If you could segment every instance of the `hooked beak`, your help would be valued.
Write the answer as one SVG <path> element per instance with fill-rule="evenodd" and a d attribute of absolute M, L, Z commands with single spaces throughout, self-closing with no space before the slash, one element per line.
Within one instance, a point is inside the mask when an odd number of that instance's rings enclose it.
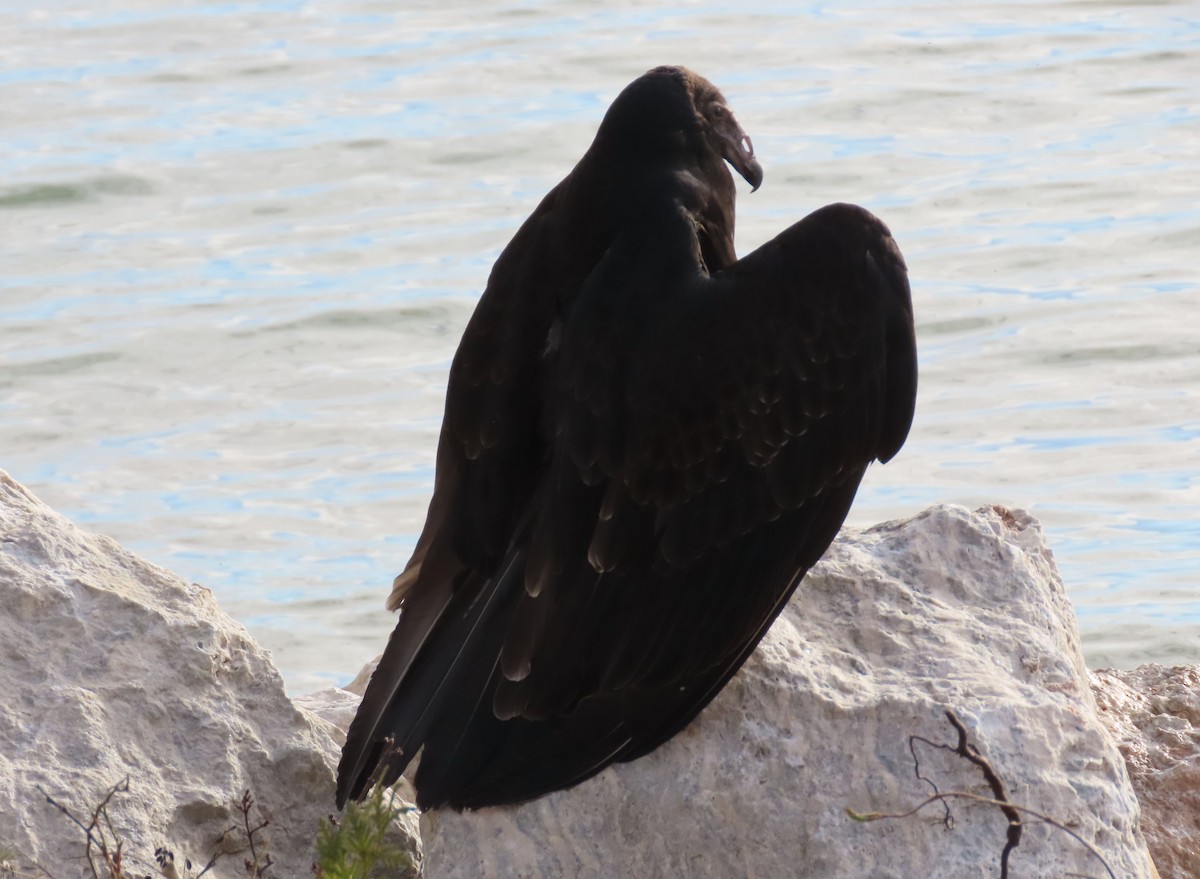
<path fill-rule="evenodd" d="M 758 190 L 763 180 L 763 168 L 755 157 L 752 141 L 739 125 L 731 112 L 726 112 L 716 128 L 716 132 L 722 144 L 722 156 L 752 187 L 752 191 Z"/>

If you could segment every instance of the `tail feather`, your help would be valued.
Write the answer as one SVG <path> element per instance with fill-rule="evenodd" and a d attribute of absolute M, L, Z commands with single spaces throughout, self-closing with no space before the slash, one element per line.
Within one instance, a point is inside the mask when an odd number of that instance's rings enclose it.
<path fill-rule="evenodd" d="M 471 582 L 477 575 L 468 572 L 461 582 L 440 584 L 437 589 L 414 591 L 404 605 L 401 616 L 349 730 L 338 771 L 337 805 L 366 796 L 375 778 L 387 784 L 394 782 L 419 750 L 451 698 L 455 704 L 477 702 L 459 687 L 464 678 L 472 677 L 475 664 L 482 663 L 490 670 L 497 648 L 489 650 L 487 644 L 507 627 L 490 623 L 510 607 L 519 591 L 523 552 L 513 552 L 500 576 L 477 584 Z"/>

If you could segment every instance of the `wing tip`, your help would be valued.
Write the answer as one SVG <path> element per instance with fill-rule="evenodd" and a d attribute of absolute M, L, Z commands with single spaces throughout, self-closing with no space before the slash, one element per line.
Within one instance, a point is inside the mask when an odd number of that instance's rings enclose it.
<path fill-rule="evenodd" d="M 364 740 L 366 736 L 361 729 L 354 729 L 358 724 L 352 722 L 339 762 L 336 781 L 335 800 L 336 806 L 341 811 L 350 800 L 360 801 L 363 797 L 366 781 L 375 770 L 378 761 L 369 758 L 368 752 L 373 750 L 378 752 L 379 748 L 370 748 Z"/>

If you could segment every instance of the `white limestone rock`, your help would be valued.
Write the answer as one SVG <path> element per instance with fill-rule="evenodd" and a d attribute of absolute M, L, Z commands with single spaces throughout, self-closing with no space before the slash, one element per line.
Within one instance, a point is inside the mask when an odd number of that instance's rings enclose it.
<path fill-rule="evenodd" d="M 1131 670 L 1101 670 L 1091 673 L 1091 682 L 1102 719 L 1123 753 L 1142 812 L 1141 826 L 1162 879 L 1196 879 L 1200 874 L 1200 667 L 1147 664 Z"/>
<path fill-rule="evenodd" d="M 1139 810 L 1123 760 L 1098 720 L 1068 599 L 1037 524 L 1022 512 L 936 507 L 908 520 L 845 533 L 809 577 L 746 666 L 690 728 L 642 760 L 611 768 L 587 783 L 518 807 L 422 816 L 426 879 L 498 877 L 844 877 L 957 879 L 998 875 L 1007 822 L 996 808 L 958 800 L 950 803 L 955 825 L 947 830 L 939 803 L 908 819 L 857 823 L 845 811 L 903 811 L 925 799 L 931 788 L 915 777 L 908 737 L 955 743 L 943 711 L 952 707 L 1004 782 L 1012 802 L 1051 816 L 1100 851 L 1116 876 L 1132 879 L 1156 875 L 1138 826 Z M 1010 875 L 1023 877 L 1106 876 L 1102 863 L 1062 830 L 1030 822 L 1010 860 Z M 978 769 L 952 754 L 917 743 L 922 773 L 941 788 L 991 795 Z"/>
<path fill-rule="evenodd" d="M 914 818 L 860 825 L 844 811 L 897 811 L 920 801 L 929 790 L 914 777 L 908 736 L 954 741 L 942 711 L 953 706 L 1006 783 L 1013 801 L 1049 814 L 1100 850 L 1117 877 L 1154 877 L 1123 762 L 1097 721 L 1068 602 L 1036 524 L 1022 513 L 935 508 L 914 519 L 845 535 L 811 576 L 744 670 L 690 729 L 647 758 L 607 771 L 589 783 L 518 808 L 426 815 L 427 876 L 861 876 L 884 877 L 996 875 L 1005 822 L 993 808 L 955 801 L 955 830 L 943 828 L 936 803 Z M 355 694 L 330 690 L 301 699 L 315 714 L 290 703 L 270 659 L 205 591 L 135 557 L 110 540 L 81 532 L 0 472 L 0 797 L 0 842 L 63 879 L 88 875 L 82 832 L 45 801 L 40 788 L 85 818 L 106 790 L 128 775 L 130 791 L 115 795 L 108 811 L 130 875 L 158 875 L 153 850 L 163 844 L 199 867 L 217 850 L 222 832 L 241 823 L 233 804 L 250 788 L 271 825 L 261 834 L 279 877 L 308 876 L 316 824 L 330 809 L 339 735 L 357 703 Z M 1105 875 L 1103 866 L 1061 831 L 1033 823 L 1012 856 L 1013 876 Z M 923 773 L 945 789 L 989 794 L 977 770 L 951 755 L 918 744 Z M 244 876 L 244 836 L 227 835 L 212 877 Z M 1171 705 L 1141 712 L 1163 737 L 1163 760 L 1173 755 Z"/>
<path fill-rule="evenodd" d="M 250 817 L 271 822 L 255 839 L 275 863 L 271 877 L 309 877 L 318 821 L 333 811 L 333 772 L 340 752 L 327 723 L 293 706 L 269 657 L 216 603 L 211 593 L 131 554 L 110 539 L 80 531 L 0 471 L 0 771 L 0 846 L 17 850 L 20 875 L 33 875 L 35 862 L 60 879 L 89 876 L 83 831 L 48 804 L 41 790 L 86 820 L 107 789 L 129 777 L 128 791 L 114 795 L 107 813 L 121 839 L 126 876 L 160 875 L 153 856 L 160 845 L 173 850 L 179 876 L 195 875 L 216 851 L 226 851 L 206 877 L 245 877 L 245 832 L 222 833 L 243 823 L 234 805 L 248 789 L 257 803 Z"/>
<path fill-rule="evenodd" d="M 329 687 L 306 694 L 299 695 L 293 699 L 296 706 L 328 723 L 327 730 L 340 749 L 344 744 L 347 730 L 355 715 L 361 700 L 361 695 L 338 687 Z"/>

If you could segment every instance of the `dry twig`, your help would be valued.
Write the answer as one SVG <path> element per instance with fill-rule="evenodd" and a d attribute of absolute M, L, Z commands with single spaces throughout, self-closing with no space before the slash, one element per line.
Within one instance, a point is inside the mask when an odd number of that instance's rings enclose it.
<path fill-rule="evenodd" d="M 103 866 L 111 879 L 123 879 L 122 852 L 123 843 L 113 827 L 107 811 L 109 803 L 116 794 L 129 792 L 129 779 L 127 775 L 123 780 L 110 788 L 93 810 L 87 823 L 77 816 L 66 806 L 57 801 L 39 786 L 38 790 L 50 805 L 54 807 L 84 831 L 87 841 L 85 852 L 89 868 L 94 879 L 101 879 L 94 856 L 94 851 L 99 854 Z"/>
<path fill-rule="evenodd" d="M 1045 814 L 1011 802 L 1002 781 L 990 763 L 968 739 L 966 727 L 951 708 L 945 711 L 948 720 L 958 733 L 958 744 L 936 743 L 917 735 L 909 736 L 909 747 L 914 759 L 914 768 L 917 778 L 930 786 L 934 793 L 924 801 L 903 812 L 875 812 L 863 813 L 847 808 L 847 813 L 854 821 L 867 822 L 888 819 L 903 819 L 912 816 L 934 802 L 940 802 L 945 810 L 943 822 L 948 829 L 953 828 L 953 818 L 947 802 L 956 799 L 998 807 L 1008 819 L 1007 840 L 1000 859 L 1000 879 L 1008 879 L 1009 855 L 1019 844 L 1024 823 L 1021 819 L 1022 814 L 1062 831 L 1077 841 L 1102 864 L 1110 879 L 1116 879 L 1115 874 L 1103 856 L 1094 846 L 1060 822 Z M 964 791 L 940 791 L 935 783 L 921 773 L 919 760 L 915 747 L 916 742 L 956 754 L 980 768 L 994 795 L 990 798 Z"/>
<path fill-rule="evenodd" d="M 242 815 L 250 852 L 250 857 L 245 860 L 246 873 L 253 879 L 260 879 L 265 876 L 265 872 L 273 863 L 269 853 L 262 855 L 261 863 L 255 839 L 255 834 L 260 832 L 270 824 L 270 818 L 265 818 L 252 828 L 249 814 L 255 802 L 248 788 L 236 807 Z"/>

